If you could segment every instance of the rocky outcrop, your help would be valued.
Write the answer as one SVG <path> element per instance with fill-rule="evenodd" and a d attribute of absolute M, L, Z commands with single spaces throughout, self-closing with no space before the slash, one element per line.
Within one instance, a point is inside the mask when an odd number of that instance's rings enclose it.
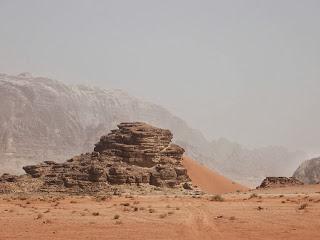
<path fill-rule="evenodd" d="M 217 171 L 233 180 L 249 186 L 256 186 L 266 176 L 290 176 L 296 168 L 306 157 L 298 152 L 291 152 L 284 148 L 274 147 L 269 147 L 253 149 L 248 149 L 236 143 L 223 139 L 211 142 L 207 141 L 200 132 L 191 128 L 181 119 L 175 116 L 162 107 L 131 96 L 120 90 L 94 88 L 83 86 L 71 86 L 64 83 L 43 77 L 36 77 L 26 73 L 15 76 L 0 73 L 0 174 L 7 172 L 13 174 L 23 174 L 22 166 L 35 164 L 48 160 L 59 162 L 83 152 L 88 152 L 92 150 L 92 145 L 97 142 L 100 136 L 114 128 L 120 122 L 142 121 L 162 128 L 169 129 L 174 135 L 174 142 L 184 148 L 188 156 Z"/>
<path fill-rule="evenodd" d="M 281 187 L 294 186 L 299 185 L 303 185 L 303 183 L 296 179 L 292 177 L 268 177 L 264 179 L 261 184 L 258 188 L 268 188 Z"/>
<path fill-rule="evenodd" d="M 316 184 L 320 183 L 320 158 L 313 158 L 315 159 L 308 160 L 302 163 L 294 173 L 293 176 L 294 177 L 299 180 L 307 184 Z"/>
<path fill-rule="evenodd" d="M 122 123 L 118 125 L 118 129 L 112 131 L 108 135 L 102 136 L 99 142 L 95 145 L 94 152 L 83 154 L 72 158 L 63 163 L 57 163 L 53 161 L 48 161 L 35 165 L 31 165 L 23 167 L 27 175 L 19 177 L 5 174 L 0 178 L 0 189 L 4 189 L 8 192 L 11 184 L 13 191 L 25 191 L 20 186 L 25 185 L 29 182 L 28 190 L 35 192 L 56 192 L 79 193 L 105 192 L 110 191 L 111 186 L 118 185 L 133 184 L 138 186 L 142 184 L 151 185 L 162 188 L 172 188 L 179 187 L 183 188 L 190 180 L 184 167 L 181 162 L 184 149 L 174 144 L 171 144 L 172 137 L 172 133 L 168 130 L 157 128 L 142 122 L 136 122 L 132 123 Z M 36 186 L 30 190 L 31 185 Z M 1 184 L 7 185 L 1 188 Z"/>

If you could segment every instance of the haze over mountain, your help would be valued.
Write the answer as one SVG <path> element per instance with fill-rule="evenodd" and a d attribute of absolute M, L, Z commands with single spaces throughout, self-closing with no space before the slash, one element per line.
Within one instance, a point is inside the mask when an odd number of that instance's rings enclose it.
<path fill-rule="evenodd" d="M 79 153 L 89 151 L 98 140 L 100 136 L 108 132 L 121 122 L 134 121 L 144 121 L 159 127 L 170 129 L 175 137 L 174 141 L 185 148 L 189 156 L 231 178 L 244 184 L 255 185 L 263 178 L 270 175 L 291 175 L 294 170 L 304 158 L 304 154 L 300 152 L 290 152 L 286 149 L 281 147 L 268 147 L 251 150 L 225 139 L 209 142 L 200 132 L 189 127 L 185 122 L 162 107 L 131 96 L 120 90 L 107 90 L 82 86 L 70 86 L 57 81 L 42 77 L 34 77 L 27 72 L 16 76 L 0 74 L 0 93 L 1 97 L 0 108 L 0 158 L 1 172 L 14 172 L 21 171 L 21 166 L 46 160 L 62 161 Z"/>
<path fill-rule="evenodd" d="M 320 27 L 320 0 L 267 0 L 263 1 L 249 0 L 202 0 L 198 1 L 182 0 L 167 0 L 157 1 L 143 0 L 127 1 L 110 0 L 102 1 L 74 0 L 58 0 L 52 1 L 40 0 L 0 0 L 0 53 L 0 72 L 14 75 L 27 70 L 39 76 L 45 76 L 71 84 L 81 84 L 108 89 L 112 88 L 121 89 L 133 95 L 163 106 L 184 120 L 191 126 L 200 130 L 210 140 L 225 137 L 250 147 L 259 147 L 269 145 L 277 145 L 292 149 L 301 149 L 315 156 L 320 153 L 319 144 L 313 140 L 319 138 L 320 104 Z"/>

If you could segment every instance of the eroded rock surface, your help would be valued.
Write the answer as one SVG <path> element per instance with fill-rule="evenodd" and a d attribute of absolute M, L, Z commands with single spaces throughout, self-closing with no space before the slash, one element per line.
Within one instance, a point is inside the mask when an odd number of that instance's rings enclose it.
<path fill-rule="evenodd" d="M 110 191 L 114 185 L 126 185 L 134 184 L 138 186 L 142 184 L 151 185 L 162 188 L 183 188 L 183 184 L 187 183 L 191 180 L 181 162 L 184 149 L 175 144 L 171 144 L 172 137 L 172 133 L 168 130 L 157 128 L 147 124 L 138 122 L 132 123 L 122 123 L 118 125 L 118 129 L 112 131 L 108 135 L 102 136 L 99 142 L 95 145 L 94 152 L 83 154 L 72 158 L 63 163 L 57 163 L 53 161 L 44 161 L 43 163 L 23 167 L 27 175 L 17 176 L 5 174 L 0 178 L 0 192 L 21 192 L 25 191 L 27 186 L 28 191 L 35 192 L 58 192 L 89 193 L 103 191 Z"/>
<path fill-rule="evenodd" d="M 303 185 L 304 184 L 297 179 L 292 177 L 268 177 L 264 179 L 261 184 L 258 188 L 265 188 L 282 187 L 299 185 Z"/>
<path fill-rule="evenodd" d="M 293 176 L 306 184 L 319 184 L 320 182 L 320 158 L 313 158 L 315 159 L 308 160 L 302 163 L 294 173 Z"/>

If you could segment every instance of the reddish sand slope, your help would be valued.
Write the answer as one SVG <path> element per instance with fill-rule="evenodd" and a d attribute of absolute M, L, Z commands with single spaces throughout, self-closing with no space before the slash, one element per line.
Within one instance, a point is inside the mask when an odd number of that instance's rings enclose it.
<path fill-rule="evenodd" d="M 203 190 L 209 193 L 222 193 L 233 192 L 239 190 L 244 191 L 249 189 L 232 181 L 205 167 L 188 157 L 183 157 L 183 164 L 187 170 L 190 177 L 194 185 L 198 186 Z"/>

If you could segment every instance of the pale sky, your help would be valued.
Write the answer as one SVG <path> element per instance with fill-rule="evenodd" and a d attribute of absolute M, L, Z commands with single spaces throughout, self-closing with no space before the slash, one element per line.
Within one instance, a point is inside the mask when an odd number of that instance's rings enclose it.
<path fill-rule="evenodd" d="M 164 106 L 176 115 L 184 119 L 191 126 L 202 131 L 209 140 L 224 137 L 249 146 L 280 145 L 293 149 L 301 149 L 313 153 L 320 153 L 320 1 L 316 0 L 233 0 L 208 1 L 166 0 L 88 1 L 74 0 L 0 0 L 0 72 L 11 74 L 30 72 L 37 76 L 44 76 L 60 80 L 66 83 L 78 83 L 108 88 L 120 88 L 136 96 Z"/>

